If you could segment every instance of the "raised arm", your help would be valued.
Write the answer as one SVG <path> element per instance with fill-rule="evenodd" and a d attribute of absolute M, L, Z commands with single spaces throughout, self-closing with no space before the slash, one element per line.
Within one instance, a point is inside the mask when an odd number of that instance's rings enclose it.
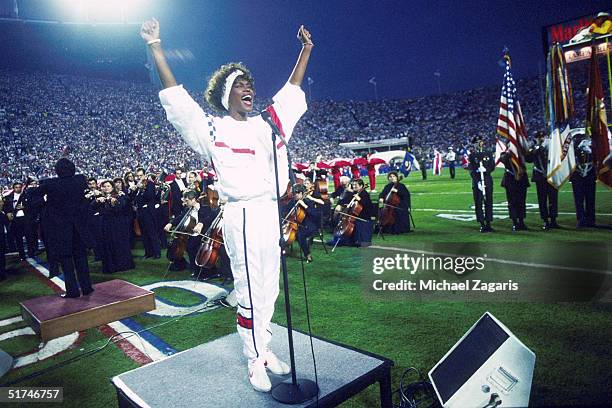
<path fill-rule="evenodd" d="M 164 89 L 178 85 L 177 84 L 175 78 L 166 60 L 161 44 L 159 22 L 154 18 L 143 23 L 140 31 L 140 35 L 146 43 L 150 50 L 157 69 L 160 80 Z"/>
<path fill-rule="evenodd" d="M 314 45 L 311 38 L 311 34 L 303 25 L 299 28 L 297 36 L 303 46 L 297 60 L 296 64 L 290 76 L 289 81 L 292 85 L 300 86 L 303 80 L 304 76 L 308 63 L 311 52 Z"/>

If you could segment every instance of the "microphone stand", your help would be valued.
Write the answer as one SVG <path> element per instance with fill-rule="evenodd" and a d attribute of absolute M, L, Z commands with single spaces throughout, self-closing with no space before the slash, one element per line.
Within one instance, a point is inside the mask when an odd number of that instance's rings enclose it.
<path fill-rule="evenodd" d="M 274 161 L 275 178 L 278 213 L 279 217 L 279 229 L 280 233 L 279 244 L 281 251 L 281 265 L 283 276 L 283 280 L 285 303 L 285 308 L 287 319 L 288 340 L 292 382 L 281 382 L 273 388 L 271 392 L 274 399 L 282 403 L 289 404 L 298 404 L 309 400 L 318 395 L 319 391 L 318 387 L 314 381 L 302 378 L 297 379 L 295 363 L 295 357 L 292 330 L 291 310 L 290 303 L 288 281 L 288 273 L 285 255 L 283 250 L 284 244 L 282 225 L 282 213 L 281 208 L 278 161 L 276 149 L 277 136 L 281 139 L 287 149 L 290 176 L 292 175 L 291 168 L 291 162 L 287 143 L 284 137 L 275 128 L 275 126 L 271 126 L 272 130 L 272 150 Z"/>

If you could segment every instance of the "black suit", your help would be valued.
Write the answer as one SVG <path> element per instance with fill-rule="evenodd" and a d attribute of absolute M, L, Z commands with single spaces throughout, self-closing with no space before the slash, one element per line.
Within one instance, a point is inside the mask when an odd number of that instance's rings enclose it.
<path fill-rule="evenodd" d="M 171 213 L 171 217 L 177 217 L 181 212 L 183 208 L 182 199 L 182 192 L 176 180 L 173 180 L 170 184 L 171 193 L 170 195 L 171 207 L 170 205 Z M 185 179 L 181 179 L 183 182 L 185 190 L 187 187 Z"/>
<path fill-rule="evenodd" d="M 44 215 L 45 231 L 48 249 L 52 254 L 61 264 L 66 285 L 66 294 L 70 297 L 76 297 L 80 296 L 79 287 L 85 295 L 93 290 L 91 284 L 87 259 L 87 246 L 91 244 L 92 239 L 86 224 L 88 209 L 88 203 L 84 195 L 86 187 L 86 179 L 82 174 L 69 177 L 41 180 L 40 187 L 41 194 L 48 195 Z"/>
<path fill-rule="evenodd" d="M 11 214 L 13 218 L 10 223 L 9 238 L 13 240 L 15 248 L 19 253 L 21 260 L 26 258 L 23 242 L 26 235 L 26 224 L 27 226 L 25 211 L 25 199 L 26 197 L 23 190 L 16 202 L 15 199 L 15 193 L 13 192 L 6 196 L 4 210 L 7 215 Z M 17 207 L 23 207 L 20 211 Z"/>
<path fill-rule="evenodd" d="M 145 250 L 145 256 L 159 258 L 161 253 L 158 230 L 160 228 L 155 206 L 160 204 L 159 200 L 156 193 L 154 183 L 147 181 L 145 189 L 139 189 L 136 194 L 135 200 L 137 208 L 137 217 L 141 228 L 143 245 Z"/>

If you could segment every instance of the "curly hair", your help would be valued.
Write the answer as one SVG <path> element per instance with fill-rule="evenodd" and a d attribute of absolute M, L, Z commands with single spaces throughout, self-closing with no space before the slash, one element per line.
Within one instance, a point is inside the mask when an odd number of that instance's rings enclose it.
<path fill-rule="evenodd" d="M 208 104 L 215 110 L 223 113 L 227 112 L 221 101 L 222 99 L 226 78 L 235 70 L 240 70 L 245 73 L 237 78 L 244 79 L 249 81 L 254 91 L 254 80 L 251 73 L 242 63 L 236 62 L 233 62 L 223 65 L 212 74 L 208 82 L 207 88 L 204 93 L 204 97 Z"/>

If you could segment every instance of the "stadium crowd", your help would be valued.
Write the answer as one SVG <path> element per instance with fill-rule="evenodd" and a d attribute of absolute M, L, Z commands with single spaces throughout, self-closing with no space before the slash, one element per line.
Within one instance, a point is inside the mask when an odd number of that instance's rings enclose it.
<path fill-rule="evenodd" d="M 0 71 L 0 185 L 6 187 L 15 179 L 25 180 L 29 176 L 43 178 L 52 174 L 52 165 L 61 156 L 70 156 L 82 173 L 89 176 L 108 177 L 121 175 L 127 170 L 140 166 L 157 170 L 167 168 L 170 172 L 177 164 L 189 169 L 202 168 L 203 162 L 183 141 L 167 121 L 154 87 L 147 84 L 36 72 Z M 463 147 L 472 136 L 493 139 L 498 111 L 499 87 L 488 87 L 440 95 L 401 100 L 361 101 L 314 101 L 294 132 L 293 147 L 293 160 L 299 162 L 312 161 L 318 153 L 325 159 L 352 156 L 351 152 L 338 144 L 344 142 L 377 140 L 397 137 L 405 132 L 412 137 L 413 143 L 431 157 L 434 148 L 446 150 L 448 146 Z M 517 81 L 528 131 L 532 132 L 545 128 L 542 98 L 537 78 Z M 259 100 L 255 108 L 263 108 L 269 101 Z M 208 110 L 200 94 L 195 97 Z M 581 97 L 580 87 L 576 86 L 577 99 Z"/>

